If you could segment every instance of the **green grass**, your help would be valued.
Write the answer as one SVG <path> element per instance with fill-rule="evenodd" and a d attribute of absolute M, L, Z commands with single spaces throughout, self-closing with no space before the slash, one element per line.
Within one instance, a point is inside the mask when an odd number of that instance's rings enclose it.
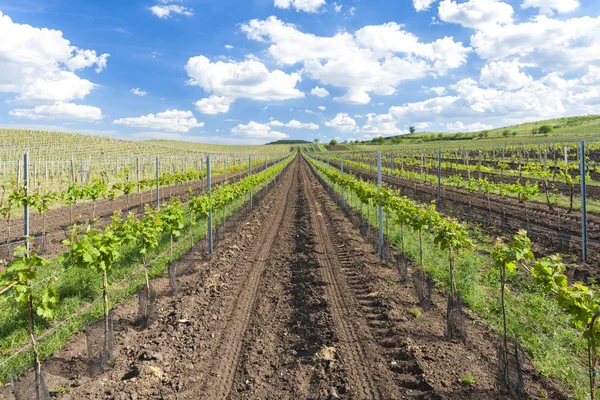
<path fill-rule="evenodd" d="M 563 312 L 554 298 L 546 295 L 536 288 L 526 274 L 520 273 L 512 277 L 509 285 L 510 291 L 506 298 L 509 336 L 517 339 L 532 359 L 535 366 L 540 373 L 561 383 L 576 398 L 582 400 L 590 398 L 587 388 L 587 370 L 585 366 L 586 346 L 581 334 L 572 326 L 572 318 Z M 475 239 L 483 239 L 474 250 L 461 252 L 456 259 L 455 273 L 458 289 L 466 305 L 477 314 L 481 321 L 497 333 L 501 332 L 501 318 L 499 296 L 499 276 L 489 256 L 489 242 L 475 231 Z M 424 260 L 426 268 L 432 275 L 437 285 L 447 290 L 449 289 L 449 267 L 448 253 L 434 245 L 432 237 L 426 234 L 424 244 Z M 415 262 L 420 253 L 418 233 L 404 228 L 405 247 L 407 256 Z M 390 220 L 390 240 L 397 248 L 401 248 L 401 229 Z M 376 208 L 363 205 L 362 212 L 364 217 L 370 216 L 370 225 L 377 226 L 377 217 Z M 361 206 L 356 196 L 346 192 L 346 202 L 360 213 Z"/>

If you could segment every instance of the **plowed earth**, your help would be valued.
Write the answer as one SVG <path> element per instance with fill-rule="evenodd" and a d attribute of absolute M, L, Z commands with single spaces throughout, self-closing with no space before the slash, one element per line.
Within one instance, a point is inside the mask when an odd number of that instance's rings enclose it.
<path fill-rule="evenodd" d="M 435 295 L 433 309 L 416 318 L 408 311 L 417 305 L 411 283 L 400 283 L 396 269 L 383 264 L 342 212 L 337 209 L 304 160 L 299 156 L 267 197 L 221 241 L 210 261 L 199 261 L 190 253 L 179 262 L 185 266 L 192 265 L 192 273 L 179 277 L 180 291 L 174 296 L 159 296 L 158 318 L 146 331 L 134 328 L 136 306 L 133 300 L 115 307 L 115 366 L 92 378 L 86 374 L 84 337 L 77 336 L 45 365 L 48 387 L 60 399 L 329 399 L 333 390 L 341 399 L 505 399 L 496 385 L 496 336 L 472 320 L 468 324 L 469 339 L 466 344 L 444 339 L 445 298 Z M 552 399 L 564 398 L 527 364 L 524 378 L 529 397 L 535 398 L 544 388 Z M 460 382 L 466 373 L 477 378 L 471 386 Z M 153 286 L 166 292 L 166 279 L 158 279 Z"/>

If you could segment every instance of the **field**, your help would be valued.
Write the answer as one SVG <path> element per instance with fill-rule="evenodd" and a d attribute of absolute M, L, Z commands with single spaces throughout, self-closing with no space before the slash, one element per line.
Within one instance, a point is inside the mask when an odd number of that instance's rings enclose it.
<path fill-rule="evenodd" d="M 588 399 L 594 390 L 598 340 L 600 220 L 600 145 L 588 140 L 582 153 L 578 139 L 592 137 L 581 133 L 597 120 L 553 121 L 559 134 L 529 139 L 530 124 L 519 127 L 522 143 L 503 138 L 394 144 L 223 146 L 167 141 L 130 142 L 101 137 L 41 132 L 24 135 L 18 131 L 0 131 L 0 181 L 2 185 L 0 234 L 0 342 L 0 394 L 8 398 L 117 399 L 143 398 L 196 399 Z M 580 158 L 585 160 L 586 197 L 581 196 Z M 24 175 L 23 151 L 28 151 L 28 175 Z"/>

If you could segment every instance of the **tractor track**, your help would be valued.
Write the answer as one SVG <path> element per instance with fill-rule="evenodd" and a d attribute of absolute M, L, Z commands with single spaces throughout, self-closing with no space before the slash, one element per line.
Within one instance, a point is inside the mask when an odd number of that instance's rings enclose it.
<path fill-rule="evenodd" d="M 268 255 L 278 234 L 284 217 L 295 200 L 295 191 L 291 189 L 293 185 L 297 184 L 295 170 L 299 164 L 295 161 L 291 174 L 292 178 L 285 180 L 283 191 L 284 195 L 279 199 L 270 224 L 266 225 L 255 239 L 254 245 L 246 254 L 244 262 L 245 266 L 240 266 L 241 270 L 249 269 L 249 274 L 241 281 L 243 285 L 237 297 L 227 321 L 222 338 L 214 353 L 209 375 L 205 379 L 199 392 L 200 398 L 213 400 L 226 399 L 230 392 L 241 352 L 245 333 L 255 305 L 259 284 L 265 268 Z"/>

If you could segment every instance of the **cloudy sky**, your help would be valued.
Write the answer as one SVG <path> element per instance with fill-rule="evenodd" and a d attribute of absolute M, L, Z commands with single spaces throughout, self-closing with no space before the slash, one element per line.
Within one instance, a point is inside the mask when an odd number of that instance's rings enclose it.
<path fill-rule="evenodd" d="M 595 0 L 121 0 L 0 0 L 0 126 L 92 132 L 130 139 L 169 138 L 216 143 L 262 143 L 278 139 L 364 139 L 405 133 L 412 124 L 420 131 L 474 131 L 532 120 L 600 112 L 600 4 Z"/>

